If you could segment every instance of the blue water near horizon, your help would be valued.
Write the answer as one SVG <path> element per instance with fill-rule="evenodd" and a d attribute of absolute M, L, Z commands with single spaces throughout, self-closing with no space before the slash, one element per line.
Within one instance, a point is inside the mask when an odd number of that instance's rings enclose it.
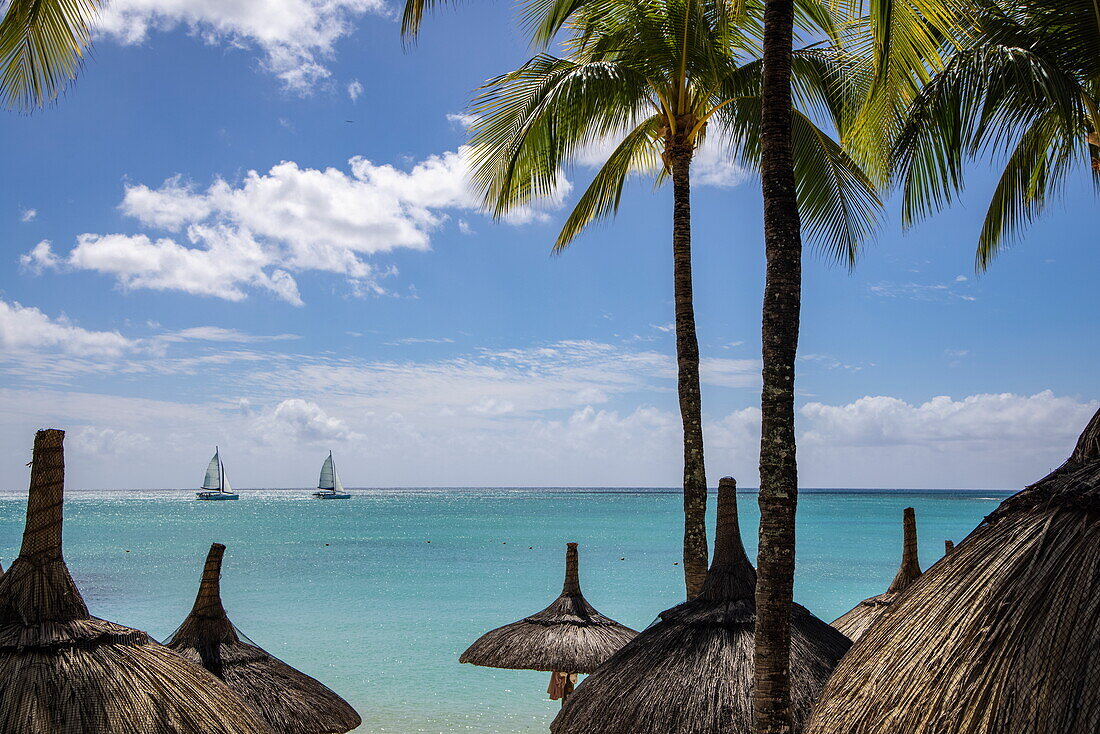
<path fill-rule="evenodd" d="M 236 502 L 195 502 L 192 490 L 77 490 L 66 495 L 65 556 L 93 614 L 166 638 L 191 608 L 205 555 L 212 541 L 227 544 L 222 586 L 224 604 L 237 626 L 260 646 L 329 685 L 356 706 L 364 721 L 358 732 L 528 734 L 546 731 L 558 705 L 545 699 L 546 673 L 477 668 L 456 663 L 460 652 L 483 632 L 540 610 L 560 592 L 565 541 L 580 542 L 582 583 L 587 599 L 602 612 L 636 629 L 645 628 L 660 611 L 682 601 L 681 506 L 678 490 L 645 488 L 356 489 L 348 501 L 319 501 L 308 496 L 312 490 L 243 490 Z M 883 592 L 895 574 L 900 556 L 902 508 L 916 507 L 923 568 L 942 557 L 944 539 L 961 540 L 1010 492 L 986 490 L 809 490 L 802 490 L 799 506 L 796 599 L 828 622 L 864 598 Z M 18 552 L 25 512 L 25 491 L 0 493 L 0 556 L 6 565 Z M 741 490 L 739 504 L 746 551 L 755 558 L 758 514 L 754 491 Z"/>

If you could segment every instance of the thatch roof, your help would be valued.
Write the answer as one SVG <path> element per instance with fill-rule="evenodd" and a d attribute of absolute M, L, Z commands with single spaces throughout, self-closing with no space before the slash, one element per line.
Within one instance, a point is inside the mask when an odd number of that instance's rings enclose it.
<path fill-rule="evenodd" d="M 919 563 L 915 514 L 914 508 L 910 507 L 903 510 L 903 547 L 902 560 L 898 571 L 893 581 L 885 593 L 863 600 L 855 607 L 833 622 L 832 626 L 837 629 L 854 642 L 877 620 L 922 573 Z"/>
<path fill-rule="evenodd" d="M 744 551 L 738 526 L 735 482 L 725 477 L 719 486 L 718 517 L 713 560 L 700 596 L 661 613 L 658 619 L 579 685 L 550 727 L 553 734 L 751 734 L 756 575 Z M 792 656 L 791 661 L 794 732 L 800 732 L 812 704 L 833 669 L 850 644 L 847 638 L 796 603 L 792 608 Z"/>
<path fill-rule="evenodd" d="M 318 681 L 269 654 L 238 631 L 229 619 L 222 604 L 220 593 L 220 575 L 225 546 L 214 542 L 208 554 L 193 610 L 165 644 L 173 650 L 204 667 L 226 683 L 233 692 L 250 705 L 280 734 L 342 734 L 360 725 L 361 719 L 357 712 L 337 694 Z"/>
<path fill-rule="evenodd" d="M 149 638 L 146 633 L 92 617 L 65 564 L 62 553 L 63 487 L 64 481 L 63 430 L 39 431 L 35 438 L 26 524 L 20 554 L 0 580 L 0 734 L 273 734 L 270 728 L 216 678 Z"/>
<path fill-rule="evenodd" d="M 616 651 L 636 636 L 637 632 L 601 614 L 587 602 L 582 593 L 579 581 L 577 543 L 567 543 L 566 572 L 562 593 L 552 604 L 543 610 L 516 622 L 489 631 L 472 644 L 460 657 L 460 662 L 489 667 L 569 673 L 591 673 Z"/>
<path fill-rule="evenodd" d="M 1100 410 L 1082 435 L 1071 457 L 1053 473 L 1006 500 L 945 558 L 936 563 L 852 649 L 828 684 L 807 731 L 816 734 L 981 734 L 1019 732 L 1050 734 L 1094 734 L 1100 730 Z"/>

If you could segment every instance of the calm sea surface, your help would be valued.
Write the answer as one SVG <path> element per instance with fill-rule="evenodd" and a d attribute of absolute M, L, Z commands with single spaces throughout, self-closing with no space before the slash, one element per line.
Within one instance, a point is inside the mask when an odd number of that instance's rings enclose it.
<path fill-rule="evenodd" d="M 93 614 L 166 638 L 189 612 L 208 545 L 215 540 L 227 544 L 222 586 L 225 605 L 236 625 L 259 645 L 334 688 L 357 708 L 365 722 L 358 732 L 464 732 L 525 734 L 546 731 L 558 705 L 545 700 L 546 674 L 486 669 L 457 664 L 459 653 L 482 632 L 540 610 L 560 592 L 565 541 L 581 543 L 581 579 L 586 596 L 601 612 L 640 630 L 662 610 L 681 601 L 680 497 L 672 491 L 536 489 L 355 490 L 351 501 L 311 500 L 308 490 L 243 490 L 238 502 L 198 502 L 189 491 L 68 492 L 66 505 L 65 556 Z M 884 591 L 896 571 L 900 553 L 902 508 L 915 506 L 923 567 L 942 556 L 944 539 L 960 540 L 1009 493 L 1001 491 L 804 491 L 800 500 L 796 598 L 828 622 L 864 598 Z M 18 551 L 25 509 L 25 493 L 0 493 L 0 556 L 6 566 Z M 754 494 L 739 495 L 747 551 L 754 558 L 758 513 Z"/>

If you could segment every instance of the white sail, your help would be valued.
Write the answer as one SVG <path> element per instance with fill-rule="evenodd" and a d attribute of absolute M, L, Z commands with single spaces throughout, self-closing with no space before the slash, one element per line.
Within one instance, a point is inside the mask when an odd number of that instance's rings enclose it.
<path fill-rule="evenodd" d="M 336 493 L 344 493 L 344 488 L 337 472 L 334 461 L 333 463 L 333 469 L 334 491 Z"/>
<path fill-rule="evenodd" d="M 217 490 L 221 488 L 220 476 L 221 472 L 220 458 L 217 449 L 209 463 L 201 489 L 206 490 Z"/>
<path fill-rule="evenodd" d="M 337 486 L 338 480 L 335 475 L 335 470 L 333 458 L 331 452 L 325 460 L 322 466 L 318 483 L 317 488 L 323 490 L 333 490 Z"/>
<path fill-rule="evenodd" d="M 220 489 L 225 493 L 233 493 L 233 489 L 230 483 L 223 464 L 221 466 L 221 485 Z"/>

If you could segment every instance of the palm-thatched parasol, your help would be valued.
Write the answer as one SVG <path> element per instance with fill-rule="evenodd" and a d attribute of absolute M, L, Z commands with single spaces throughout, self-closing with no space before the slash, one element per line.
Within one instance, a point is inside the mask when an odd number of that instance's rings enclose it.
<path fill-rule="evenodd" d="M 720 482 L 714 557 L 700 596 L 661 613 L 660 617 L 582 683 L 550 727 L 553 734 L 751 734 L 754 666 L 755 598 L 756 574 L 745 553 L 738 526 L 735 481 L 727 477 Z M 792 624 L 791 690 L 795 733 L 800 731 L 815 698 L 850 643 L 846 637 L 796 603 L 791 608 Z"/>
<path fill-rule="evenodd" d="M 62 553 L 62 522 L 64 473 L 63 430 L 43 430 L 35 438 L 26 523 L 20 554 L 0 580 L 0 734 L 273 734 L 269 727 L 215 677 L 149 638 L 146 633 L 92 617 L 65 564 Z"/>
<path fill-rule="evenodd" d="M 342 734 L 361 725 L 361 719 L 357 712 L 331 689 L 266 652 L 237 630 L 226 614 L 220 596 L 220 575 L 225 546 L 215 542 L 208 553 L 195 603 L 191 612 L 166 643 L 171 649 L 200 664 L 223 681 L 242 699 L 256 710 L 279 734 Z"/>
<path fill-rule="evenodd" d="M 565 700 L 570 694 L 575 675 L 591 673 L 639 633 L 601 614 L 587 602 L 582 593 L 579 581 L 577 543 L 567 543 L 565 579 L 562 592 L 553 603 L 541 611 L 516 622 L 489 631 L 476 640 L 460 657 L 460 662 L 495 668 L 545 671 L 553 673 L 550 691 L 552 698 Z"/>
<path fill-rule="evenodd" d="M 1097 410 L 1069 459 L 1045 478 L 1002 502 L 962 543 L 930 569 L 853 648 L 829 682 L 807 730 L 815 734 L 988 734 L 993 733 L 1094 734 L 1100 730 L 1100 414 Z"/>
<path fill-rule="evenodd" d="M 904 539 L 901 565 L 893 581 L 885 593 L 863 600 L 855 607 L 834 621 L 832 625 L 854 642 L 861 636 L 922 573 L 919 563 L 915 514 L 914 508 L 905 508 L 903 515 Z"/>

